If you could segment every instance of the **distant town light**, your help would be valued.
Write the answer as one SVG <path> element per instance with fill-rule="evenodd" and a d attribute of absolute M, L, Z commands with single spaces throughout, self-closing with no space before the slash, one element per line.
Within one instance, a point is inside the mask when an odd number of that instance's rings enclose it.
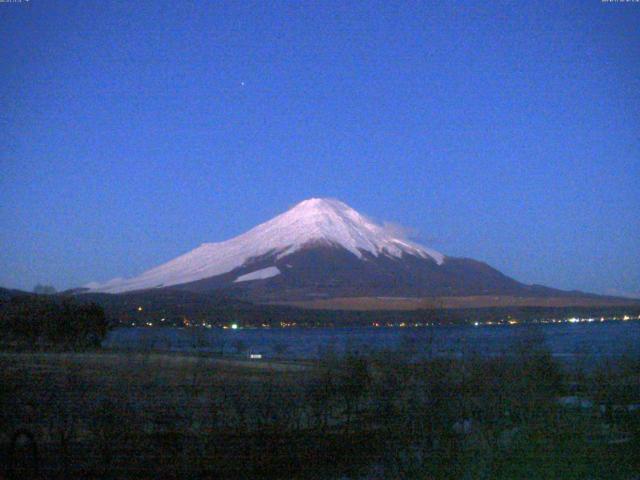
<path fill-rule="evenodd" d="M 231 325 L 231 329 L 235 330 L 238 329 L 238 325 L 234 323 L 234 324 Z"/>
<path fill-rule="evenodd" d="M 250 359 L 262 359 L 262 354 L 257 353 L 254 353 L 250 354 Z"/>
<path fill-rule="evenodd" d="M 138 306 L 137 310 L 139 311 L 143 311 L 143 307 L 142 306 Z"/>
<path fill-rule="evenodd" d="M 475 327 L 479 326 L 479 322 L 477 321 L 475 321 L 474 324 Z"/>

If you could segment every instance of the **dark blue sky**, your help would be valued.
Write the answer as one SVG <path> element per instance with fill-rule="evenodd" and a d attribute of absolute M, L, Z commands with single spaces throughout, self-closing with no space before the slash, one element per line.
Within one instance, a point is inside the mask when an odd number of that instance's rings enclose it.
<path fill-rule="evenodd" d="M 63 1 L 25 0 L 0 6 L 0 285 L 29 289 L 38 281 L 63 288 L 139 273 L 205 242 L 228 239 L 312 196 L 336 197 L 376 219 L 397 222 L 416 231 L 418 240 L 447 254 L 481 259 L 522 281 L 606 293 L 640 293 L 640 4 L 608 4 L 599 0 L 524 2 L 337 2 Z"/>

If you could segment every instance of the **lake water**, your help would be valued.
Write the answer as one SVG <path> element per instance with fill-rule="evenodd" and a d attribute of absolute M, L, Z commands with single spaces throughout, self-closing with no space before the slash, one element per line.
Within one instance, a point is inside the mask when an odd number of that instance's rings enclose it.
<path fill-rule="evenodd" d="M 594 360 L 615 357 L 625 354 L 640 355 L 640 321 L 610 321 L 592 323 L 501 326 L 471 326 L 408 328 L 321 328 L 245 329 L 231 330 L 196 328 L 121 328 L 111 331 L 103 343 L 103 347 L 118 349 L 138 349 L 183 352 L 221 352 L 231 355 L 255 353 L 260 354 L 265 358 L 313 359 L 328 351 L 333 351 L 339 354 L 349 351 L 365 352 L 373 350 L 408 348 L 419 354 L 433 352 L 438 355 L 460 355 L 464 352 L 485 355 L 496 355 L 506 352 L 517 343 L 533 336 L 541 338 L 555 357 L 571 361 L 578 359 Z"/>

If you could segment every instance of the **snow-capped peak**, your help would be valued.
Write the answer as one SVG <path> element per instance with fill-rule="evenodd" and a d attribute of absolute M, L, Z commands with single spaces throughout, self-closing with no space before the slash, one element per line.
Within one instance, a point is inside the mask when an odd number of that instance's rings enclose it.
<path fill-rule="evenodd" d="M 322 198 L 312 198 L 299 203 L 283 214 L 247 233 L 247 235 L 260 229 L 269 236 L 280 237 L 280 244 L 288 246 L 279 256 L 284 256 L 297 250 L 307 243 L 321 240 L 341 246 L 360 258 L 365 250 L 375 256 L 385 253 L 398 258 L 403 252 L 423 257 L 431 257 L 439 263 L 443 262 L 443 256 L 437 252 L 429 250 L 393 235 L 385 228 L 376 224 L 339 200 Z"/>
<path fill-rule="evenodd" d="M 249 263 L 252 258 L 273 254 L 280 259 L 313 243 L 325 243 L 341 247 L 362 258 L 364 251 L 376 256 L 385 255 L 398 258 L 405 254 L 432 259 L 441 265 L 444 260 L 444 255 L 396 236 L 383 227 L 374 223 L 344 203 L 334 199 L 312 198 L 299 203 L 286 212 L 232 239 L 216 243 L 206 243 L 188 253 L 133 278 L 113 280 L 97 287 L 91 284 L 93 290 L 115 293 L 134 290 L 182 284 L 223 274 Z"/>

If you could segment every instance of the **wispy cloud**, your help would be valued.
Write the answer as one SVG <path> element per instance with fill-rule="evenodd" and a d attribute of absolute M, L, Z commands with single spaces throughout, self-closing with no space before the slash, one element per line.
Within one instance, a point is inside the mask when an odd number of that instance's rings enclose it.
<path fill-rule="evenodd" d="M 386 221 L 381 224 L 386 233 L 395 237 L 408 240 L 417 237 L 419 234 L 418 230 L 412 227 L 405 226 L 400 224 L 396 222 L 386 222 Z"/>

